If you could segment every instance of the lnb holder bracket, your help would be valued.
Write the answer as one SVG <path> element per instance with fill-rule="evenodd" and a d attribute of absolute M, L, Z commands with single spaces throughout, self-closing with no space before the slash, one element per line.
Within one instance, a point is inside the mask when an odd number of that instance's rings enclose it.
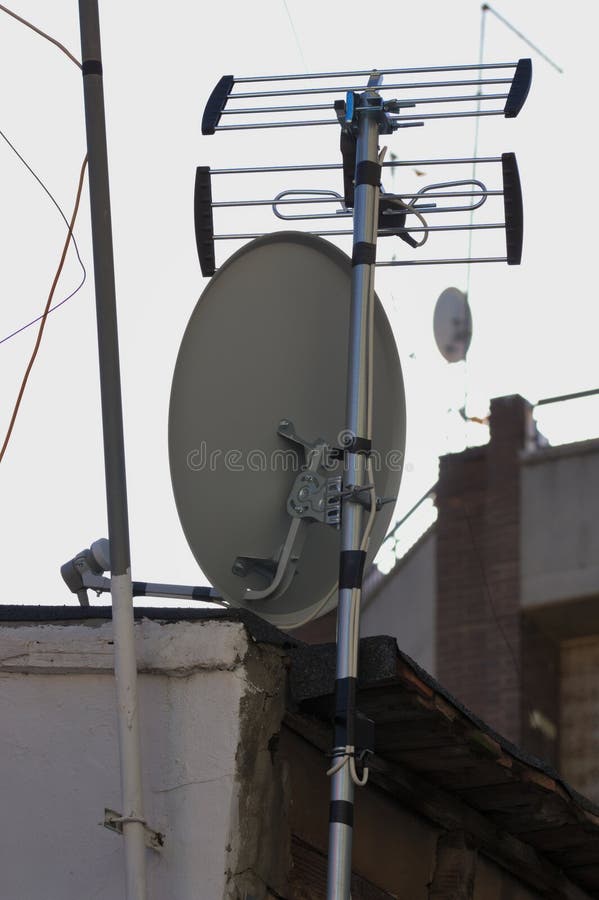
<path fill-rule="evenodd" d="M 330 476 L 323 474 L 325 463 L 332 458 L 338 458 L 337 452 L 322 438 L 310 441 L 298 435 L 292 421 L 283 418 L 279 423 L 276 433 L 302 448 L 305 464 L 296 477 L 286 502 L 286 509 L 290 518 L 287 536 L 279 552 L 268 558 L 237 556 L 233 563 L 232 572 L 242 578 L 252 574 L 259 574 L 269 579 L 269 583 L 263 590 L 247 589 L 245 597 L 250 600 L 274 599 L 285 592 L 293 580 L 307 534 L 306 530 L 310 522 L 320 522 L 339 529 L 341 516 L 341 476 Z"/>
<path fill-rule="evenodd" d="M 287 510 L 289 515 L 321 522 L 339 529 L 341 512 L 341 500 L 342 476 L 325 477 L 317 472 L 304 471 L 297 475 L 287 501 Z"/>

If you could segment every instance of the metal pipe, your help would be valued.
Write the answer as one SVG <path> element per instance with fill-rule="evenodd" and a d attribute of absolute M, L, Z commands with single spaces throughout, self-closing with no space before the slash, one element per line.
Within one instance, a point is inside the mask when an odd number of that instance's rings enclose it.
<path fill-rule="evenodd" d="M 293 127 L 327 125 L 338 125 L 338 119 L 323 119 L 321 120 L 304 120 L 277 122 L 241 124 L 233 125 L 219 125 L 215 127 L 215 131 L 249 130 L 251 129 Z"/>
<path fill-rule="evenodd" d="M 317 110 L 330 110 L 334 103 L 331 102 L 321 104 L 299 105 L 276 106 L 264 107 L 256 107 L 223 109 L 221 115 L 252 114 L 261 114 L 273 112 L 293 112 Z"/>
<path fill-rule="evenodd" d="M 507 257 L 492 257 L 488 258 L 469 258 L 447 259 L 408 260 L 398 261 L 397 260 L 376 262 L 376 267 L 393 266 L 428 265 L 455 264 L 482 263 L 503 262 L 508 262 Z"/>
<path fill-rule="evenodd" d="M 408 98 L 404 101 L 400 101 L 400 105 L 404 103 L 411 105 L 443 103 L 452 102 L 464 102 L 507 99 L 510 93 L 490 93 L 488 94 L 446 96 L 422 98 Z"/>
<path fill-rule="evenodd" d="M 418 226 L 408 227 L 404 230 L 410 232 L 424 232 L 476 230 L 505 229 L 505 222 L 500 223 L 488 223 L 436 226 Z M 237 233 L 214 235 L 214 240 L 241 240 L 258 238 L 264 236 L 264 231 L 254 233 Z M 308 230 L 300 232 L 304 234 L 326 236 L 348 236 L 353 234 L 353 230 L 349 229 L 333 230 Z M 397 230 L 379 228 L 378 236 L 393 236 L 397 234 Z M 320 218 L 317 216 L 306 216 L 301 219 Z M 459 259 L 455 262 L 462 262 L 466 260 Z M 386 264 L 381 262 L 376 265 Z"/>
<path fill-rule="evenodd" d="M 229 100 L 246 99 L 254 99 L 264 97 L 271 97 L 336 93 L 345 93 L 349 91 L 364 91 L 364 85 L 302 88 L 273 91 L 245 92 L 230 93 Z M 438 87 L 476 86 L 506 84 L 512 84 L 512 78 L 500 78 L 498 79 L 467 79 L 443 81 L 390 84 L 378 86 L 377 90 L 400 90 L 423 89 Z"/>
<path fill-rule="evenodd" d="M 343 168 L 343 163 L 332 163 L 326 164 L 244 167 L 215 169 L 210 170 L 210 175 L 249 174 L 301 171 L 312 171 L 339 170 Z M 384 168 L 459 164 L 486 163 L 498 163 L 502 162 L 502 157 L 488 157 L 474 158 L 464 158 L 452 159 L 448 158 L 399 161 L 389 161 L 381 163 Z"/>
<path fill-rule="evenodd" d="M 370 412 L 369 345 L 371 310 L 374 299 L 374 262 L 356 262 L 352 268 L 346 411 L 347 433 L 355 438 L 369 439 Z M 354 785 L 349 760 L 331 774 L 331 800 L 329 820 L 329 843 L 327 900 L 350 900 Z M 338 699 L 344 690 L 347 698 L 354 696 L 357 677 L 357 655 L 355 651 L 359 626 L 358 617 L 361 589 L 361 577 L 357 586 L 346 586 L 340 577 L 337 629 L 336 691 Z M 355 189 L 353 248 L 376 245 L 379 186 L 357 182 Z M 361 552 L 364 507 L 349 497 L 344 499 L 341 532 L 341 573 L 348 555 Z M 374 115 L 366 113 L 359 117 L 356 157 L 356 167 L 362 162 L 378 163 L 378 124 Z M 367 456 L 350 449 L 345 455 L 344 483 L 358 488 L 366 484 Z M 353 729 L 352 717 L 356 713 L 349 698 L 345 710 L 346 716 L 345 743 Z M 346 747 L 336 746 L 333 754 L 343 752 Z"/>
<path fill-rule="evenodd" d="M 474 263 L 504 263 L 508 262 L 508 257 L 491 257 L 487 258 L 463 258 L 453 259 L 449 258 L 439 259 L 413 260 L 408 260 L 400 261 L 394 260 L 375 262 L 376 267 L 403 266 L 432 265 L 465 264 Z M 326 232 L 304 232 L 310 234 L 326 234 Z M 218 266 L 215 271 L 219 271 Z"/>
<path fill-rule="evenodd" d="M 584 391 L 576 392 L 564 395 L 553 396 L 539 400 L 535 406 L 538 406 L 588 397 L 598 395 L 599 393 L 599 389 L 590 389 Z"/>
<path fill-rule="evenodd" d="M 97 0 L 79 0 L 85 114 L 89 165 L 89 181 L 103 429 L 108 526 L 111 554 L 111 585 L 114 637 L 114 656 L 121 777 L 123 832 L 126 873 L 126 900 L 146 900 L 144 828 L 136 667 L 124 445 L 113 252 L 98 4 Z"/>
<path fill-rule="evenodd" d="M 475 110 L 460 112 L 397 116 L 390 116 L 390 120 L 398 127 L 404 126 L 408 123 L 415 125 L 420 124 L 424 120 L 482 116 L 505 116 L 505 110 Z M 247 130 L 265 128 L 299 127 L 304 126 L 335 125 L 339 124 L 337 119 L 314 120 L 256 123 L 216 126 L 215 131 Z"/>
<path fill-rule="evenodd" d="M 417 115 L 395 116 L 390 117 L 393 122 L 396 123 L 415 120 L 419 121 L 426 120 L 465 117 L 488 116 L 498 115 L 505 116 L 505 112 L 502 108 L 501 110 L 477 110 L 448 113 L 433 113 Z"/>
<path fill-rule="evenodd" d="M 331 72 L 278 75 L 242 77 L 235 77 L 235 83 L 271 82 L 281 80 L 302 80 L 322 78 L 362 76 L 369 77 L 375 73 L 379 75 L 398 74 L 410 74 L 435 72 L 477 70 L 484 69 L 516 68 L 518 62 L 502 63 L 456 65 L 436 67 L 358 70 Z M 378 90 L 383 85 L 376 85 Z"/>
<path fill-rule="evenodd" d="M 290 199 L 283 199 L 247 200 L 223 201 L 218 201 L 211 204 L 212 208 L 223 208 L 230 207 L 286 205 L 325 203 L 342 203 L 344 198 L 340 196 L 332 197 L 322 197 L 298 197 Z M 301 190 L 301 193 L 313 193 L 311 189 Z"/>
<path fill-rule="evenodd" d="M 323 104 L 278 106 L 223 109 L 221 115 L 261 114 L 275 112 L 293 112 L 331 109 L 332 103 Z M 507 99 L 508 93 L 485 94 L 454 96 L 446 96 L 426 98 L 412 98 L 408 101 L 401 101 L 410 106 L 421 104 L 428 104 L 454 102 L 463 102 Z"/>
<path fill-rule="evenodd" d="M 262 206 L 325 203 L 339 203 L 344 200 L 341 196 L 335 197 L 310 197 L 287 199 L 246 200 L 218 201 L 211 204 L 212 208 L 219 208 L 253 206 Z M 402 199 L 411 199 L 459 197 L 503 196 L 503 190 L 486 190 L 482 191 L 457 191 L 417 193 L 404 193 L 393 195 Z M 304 193 L 312 193 L 311 189 L 306 189 Z M 415 209 L 425 209 L 425 206 L 419 206 Z M 446 211 L 442 209 L 438 211 Z"/>

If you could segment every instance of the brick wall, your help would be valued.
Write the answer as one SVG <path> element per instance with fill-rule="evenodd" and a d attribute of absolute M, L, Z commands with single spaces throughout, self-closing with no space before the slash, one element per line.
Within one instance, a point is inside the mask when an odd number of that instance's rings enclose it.
<path fill-rule="evenodd" d="M 554 744 L 535 727 L 539 710 L 545 718 L 555 721 L 557 686 L 557 649 L 533 625 L 522 619 L 520 596 L 520 454 L 534 435 L 531 405 L 517 394 L 491 401 L 490 444 L 441 458 L 437 499 L 437 608 L 436 612 L 437 676 L 440 682 L 475 713 L 508 738 L 545 758 L 554 759 Z"/>

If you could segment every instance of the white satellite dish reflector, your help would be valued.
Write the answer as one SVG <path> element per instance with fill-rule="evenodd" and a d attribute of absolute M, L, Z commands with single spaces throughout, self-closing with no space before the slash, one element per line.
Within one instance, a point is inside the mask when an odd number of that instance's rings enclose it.
<path fill-rule="evenodd" d="M 439 350 L 445 359 L 451 363 L 465 360 L 472 339 L 472 317 L 466 294 L 455 287 L 449 287 L 440 294 L 435 307 L 433 322 L 434 335 Z"/>
<path fill-rule="evenodd" d="M 169 455 L 174 494 L 183 530 L 201 569 L 228 602 L 253 611 L 280 628 L 292 628 L 331 609 L 336 603 L 340 544 L 338 531 L 330 525 L 339 504 L 337 476 L 343 463 L 330 461 L 325 478 L 316 458 L 324 440 L 329 447 L 339 447 L 344 437 L 352 261 L 337 248 L 320 238 L 293 232 L 283 232 L 255 239 L 230 258 L 211 280 L 192 314 L 180 348 L 173 379 L 169 418 Z M 377 496 L 396 497 L 399 488 L 405 441 L 405 399 L 399 358 L 389 323 L 377 298 L 375 311 L 374 352 L 373 466 Z M 367 560 L 373 559 L 385 535 L 394 507 L 389 503 L 377 513 Z M 280 585 L 270 594 L 280 558 L 286 553 L 291 562 Z M 291 513 L 302 509 L 302 519 Z M 322 522 L 315 518 L 324 508 Z"/>

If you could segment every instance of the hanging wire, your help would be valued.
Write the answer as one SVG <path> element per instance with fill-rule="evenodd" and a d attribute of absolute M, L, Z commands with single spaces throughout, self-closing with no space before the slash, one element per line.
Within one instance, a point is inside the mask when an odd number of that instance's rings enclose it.
<path fill-rule="evenodd" d="M 501 22 L 562 75 L 564 70 L 559 66 L 521 32 L 487 3 L 482 3 L 481 8 L 480 35 L 479 40 L 479 65 L 483 66 L 484 58 L 486 13 L 490 12 Z M 475 126 L 473 150 L 472 180 L 476 178 L 476 160 L 478 152 L 480 122 L 481 118 L 478 114 L 475 118 Z M 471 270 L 471 263 L 469 262 L 466 269 L 466 303 L 470 298 Z M 468 244 L 467 259 L 472 260 L 472 246 L 474 235 L 474 229 L 468 229 Z M 464 417 L 467 421 L 466 405 L 467 401 L 467 364 L 465 359 L 464 392 Z M 480 95 L 477 100 L 477 113 L 481 108 L 481 99 Z M 472 226 L 474 211 L 470 211 L 470 226 Z"/>
<path fill-rule="evenodd" d="M 50 290 L 39 328 L 37 338 L 17 396 L 9 424 L 0 453 L 0 462 L 2 462 L 12 434 L 28 380 L 40 346 L 51 302 L 65 262 L 68 249 L 73 237 L 73 229 L 78 212 L 87 164 L 87 154 L 81 166 L 77 191 L 75 202 L 61 256 Z"/>
<path fill-rule="evenodd" d="M 487 3 L 482 3 L 481 8 L 481 16 L 479 46 L 479 65 L 483 66 L 484 56 L 485 34 L 486 13 L 490 12 L 540 56 L 562 75 L 564 70 L 534 44 L 521 32 Z M 476 115 L 475 120 L 475 132 L 473 154 L 472 179 L 476 177 L 476 162 L 479 140 L 480 116 Z M 468 238 L 468 258 L 471 259 L 472 251 L 473 231 L 469 231 Z M 471 265 L 467 265 L 467 276 L 466 293 L 469 297 Z M 481 108 L 481 96 L 477 100 L 477 113 Z M 473 210 L 470 214 L 470 225 L 473 220 Z"/>
<path fill-rule="evenodd" d="M 481 6 L 481 14 L 479 44 L 479 54 L 478 61 L 480 66 L 483 66 L 484 54 L 485 30 L 485 19 L 486 5 Z M 476 179 L 476 160 L 478 151 L 479 141 L 480 115 L 475 116 L 475 127 L 472 160 L 472 180 Z M 471 263 L 468 263 L 466 273 L 466 297 L 468 300 L 470 289 Z M 473 231 L 471 228 L 468 233 L 468 245 L 467 258 L 472 259 L 472 251 Z M 481 99 L 480 95 L 477 100 L 477 113 L 481 108 Z M 474 210 L 470 210 L 470 225 L 474 224 L 473 223 Z"/>
<path fill-rule="evenodd" d="M 286 0 L 282 0 L 290 25 L 302 62 L 302 63 L 307 73 L 307 67 L 303 51 L 295 25 L 289 9 Z"/>
<path fill-rule="evenodd" d="M 67 234 L 60 259 L 42 315 L 5 338 L 3 342 L 38 321 L 41 322 L 35 344 L 18 393 L 3 444 L 0 450 L 0 462 L 2 462 L 12 434 L 29 376 L 38 353 L 52 301 L 66 258 L 69 245 L 73 243 L 78 259 L 83 271 L 82 283 L 66 298 L 58 306 L 65 302 L 79 290 L 85 280 L 86 274 L 73 233 L 73 228 L 78 212 L 87 164 L 87 154 L 84 159 L 81 166 L 76 198 L 70 222 L 66 218 L 61 208 L 51 193 L 3 132 L 0 132 L 3 138 L 35 178 L 53 202 L 67 225 Z M 81 63 L 63 44 L 1 3 L 0 10 L 35 32 L 58 48 L 81 70 Z"/>
<path fill-rule="evenodd" d="M 60 42 L 30 22 L 2 4 L 0 4 L 0 11 L 4 12 L 53 44 L 65 54 L 78 68 L 82 68 L 81 62 Z"/>
<path fill-rule="evenodd" d="M 87 274 L 81 258 L 76 240 L 72 232 L 70 236 L 82 271 L 82 280 L 75 289 L 58 303 L 48 309 L 44 313 L 17 329 L 0 340 L 0 344 L 4 343 L 38 322 L 50 313 L 61 306 L 74 296 L 81 288 L 85 282 Z M 72 62 L 81 70 L 81 63 L 62 43 L 32 23 L 4 5 L 0 3 L 0 10 L 27 27 L 57 47 Z M 4 133 L 0 130 L 0 135 L 38 182 L 57 209 L 68 229 L 70 228 L 69 223 L 62 209 L 48 188 Z"/>
<path fill-rule="evenodd" d="M 483 4 L 481 8 L 483 12 L 490 11 L 500 21 L 514 33 L 559 73 L 564 75 L 564 70 L 559 66 L 548 56 L 533 43 L 521 32 L 495 10 L 494 8 L 487 4 Z"/>
<path fill-rule="evenodd" d="M 2 130 L 0 130 L 0 135 L 21 162 L 35 179 L 47 195 L 58 211 L 68 230 L 69 226 L 69 222 L 62 208 L 49 189 Z M 48 313 L 52 312 L 60 307 L 75 295 L 82 287 L 85 282 L 87 275 L 85 266 L 81 258 L 79 248 L 73 233 L 72 240 L 74 249 L 80 266 L 82 271 L 82 277 L 80 282 L 75 289 L 60 301 L 49 309 Z M 0 339 L 0 344 L 4 343 L 41 320 L 41 315 L 31 321 L 21 326 L 11 333 Z"/>

